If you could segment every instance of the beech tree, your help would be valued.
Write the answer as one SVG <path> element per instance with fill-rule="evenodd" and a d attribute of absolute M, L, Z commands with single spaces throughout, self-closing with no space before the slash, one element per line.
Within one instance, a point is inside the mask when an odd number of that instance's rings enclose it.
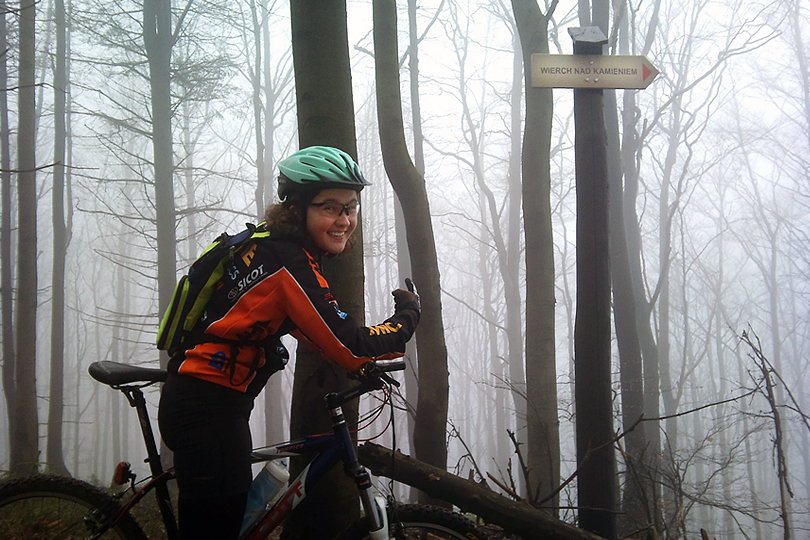
<path fill-rule="evenodd" d="M 293 61 L 295 80 L 299 143 L 300 148 L 316 145 L 336 146 L 356 157 L 356 140 L 346 22 L 346 6 L 344 0 L 325 3 L 313 0 L 291 2 L 291 22 Z M 331 424 L 323 406 L 323 396 L 330 391 L 335 391 L 345 386 L 348 380 L 342 368 L 327 360 L 311 346 L 301 343 L 297 348 L 290 426 L 291 437 L 296 437 L 329 430 Z M 339 465 L 334 467 L 313 493 L 307 493 L 307 499 L 285 527 L 285 533 L 304 538 L 331 538 L 359 517 L 356 487 Z M 353 235 L 354 245 L 323 267 L 332 290 L 344 310 L 359 322 L 364 321 L 364 283 L 362 249 L 362 228 L 359 224 Z M 348 423 L 357 418 L 356 405 L 343 406 Z M 301 470 L 304 462 L 294 460 L 291 475 Z M 313 521 L 310 512 L 317 508 L 319 519 Z"/>
<path fill-rule="evenodd" d="M 554 311 L 555 301 L 553 241 L 551 223 L 550 188 L 550 171 L 552 100 L 551 90 L 531 87 L 531 53 L 548 53 L 548 25 L 557 3 L 552 3 L 544 14 L 534 0 L 512 0 L 512 7 L 517 26 L 523 60 L 526 109 L 521 157 L 526 268 L 526 378 L 528 441 L 527 440 L 530 489 L 539 487 L 548 492 L 554 492 L 559 483 L 560 470 L 559 429 L 555 356 L 555 330 Z M 546 502 L 551 512 L 556 514 L 557 496 Z"/>
<path fill-rule="evenodd" d="M 72 212 L 72 201 L 66 198 L 66 166 L 69 162 L 67 147 L 68 132 L 67 97 L 69 87 L 68 54 L 68 38 L 65 4 L 63 0 L 56 0 L 54 8 L 56 33 L 55 67 L 54 80 L 54 153 L 52 223 L 53 233 L 53 259 L 51 313 L 50 384 L 46 460 L 49 470 L 62 475 L 68 475 L 63 452 L 64 380 L 65 338 L 64 334 L 65 318 L 65 269 L 67 250 L 70 238 L 70 224 Z"/>
<path fill-rule="evenodd" d="M 413 164 L 405 143 L 399 83 L 399 67 L 397 49 L 396 3 L 392 0 L 379 0 L 374 2 L 374 29 L 375 73 L 378 121 L 383 159 L 387 174 L 402 206 L 414 280 L 421 296 L 422 311 L 418 333 L 417 351 L 419 362 L 419 387 L 413 443 L 417 459 L 442 469 L 446 467 L 447 457 L 446 437 L 449 393 L 447 354 L 441 310 L 441 292 L 437 257 L 425 181 Z"/>
<path fill-rule="evenodd" d="M 16 405 L 15 396 L 14 370 L 16 361 L 15 357 L 13 316 L 14 310 L 12 248 L 12 174 L 11 137 L 9 119 L 9 107 L 8 92 L 0 91 L 0 190 L 2 190 L 0 202 L 0 263 L 0 316 L 2 316 L 2 377 L 6 410 L 11 412 Z M 0 50 L 10 51 L 11 47 L 8 38 L 7 9 L 3 8 L 0 11 Z M 0 59 L 0 88 L 9 88 L 8 68 L 9 54 L 1 54 Z M 9 436 L 15 432 L 13 415 L 7 415 Z"/>
<path fill-rule="evenodd" d="M 172 49 L 175 40 L 170 0 L 143 0 L 143 44 L 149 68 L 151 135 L 153 162 L 155 216 L 157 247 L 158 314 L 162 314 L 169 305 L 176 281 L 176 211 L 174 195 L 174 180 L 171 87 L 171 71 Z M 168 357 L 161 354 L 161 364 L 165 367 Z"/>
<path fill-rule="evenodd" d="M 38 419 L 36 388 L 37 285 L 38 281 L 37 257 L 37 187 L 35 91 L 35 49 L 36 41 L 35 27 L 37 3 L 33 0 L 23 0 L 19 12 L 18 132 L 17 138 L 18 232 L 19 239 L 17 256 L 18 268 L 16 315 L 16 352 L 13 373 L 13 387 L 6 387 L 6 392 L 12 391 L 9 423 L 10 427 L 10 472 L 21 475 L 37 472 L 39 460 Z"/>

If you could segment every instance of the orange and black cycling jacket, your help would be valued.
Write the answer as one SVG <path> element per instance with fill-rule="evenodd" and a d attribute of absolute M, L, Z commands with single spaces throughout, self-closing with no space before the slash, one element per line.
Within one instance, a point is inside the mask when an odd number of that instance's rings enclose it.
<path fill-rule="evenodd" d="M 371 327 L 362 327 L 341 310 L 320 270 L 318 261 L 296 242 L 271 237 L 257 240 L 239 253 L 225 273 L 209 303 L 200 324 L 204 332 L 201 342 L 170 363 L 170 369 L 176 368 L 178 373 L 191 376 L 244 392 L 266 361 L 264 345 L 285 334 L 308 340 L 320 349 L 326 357 L 349 371 L 359 369 L 368 361 L 402 356 L 419 320 L 419 309 L 414 303 L 400 306 L 394 315 L 382 323 Z"/>

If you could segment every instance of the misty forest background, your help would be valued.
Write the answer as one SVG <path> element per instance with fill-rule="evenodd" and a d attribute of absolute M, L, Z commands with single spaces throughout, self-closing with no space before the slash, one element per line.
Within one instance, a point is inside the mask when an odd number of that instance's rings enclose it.
<path fill-rule="evenodd" d="M 612 433 L 630 432 L 613 443 L 625 532 L 650 525 L 666 538 L 694 536 L 701 527 L 722 538 L 810 538 L 810 361 L 810 255 L 810 85 L 807 5 L 797 0 L 567 1 L 443 0 L 398 2 L 398 32 L 373 36 L 371 1 L 346 2 L 357 157 L 372 187 L 363 192 L 363 256 L 366 322 L 379 323 L 392 311 L 391 292 L 410 274 L 402 219 L 383 161 L 374 55 L 384 40 L 398 46 L 402 115 L 411 158 L 424 182 L 435 241 L 440 294 L 424 283 L 423 298 L 443 324 L 449 389 L 444 433 L 433 428 L 450 471 L 549 507 L 569 523 L 577 519 L 577 479 L 548 497 L 577 467 L 575 392 L 576 236 L 573 91 L 525 89 L 521 42 L 530 30 L 544 30 L 527 51 L 571 54 L 570 27 L 598 25 L 610 39 L 605 54 L 643 54 L 662 72 L 647 90 L 604 92 L 610 170 L 612 299 Z M 0 124 L 3 392 L 0 402 L 0 469 L 21 473 L 39 468 L 107 484 L 114 464 L 125 457 L 141 468 L 142 444 L 132 412 L 119 394 L 90 380 L 86 366 L 99 359 L 158 366 L 154 341 L 158 320 L 176 279 L 216 235 L 254 222 L 274 196 L 276 163 L 300 145 L 289 4 L 280 0 L 244 0 L 180 2 L 108 0 L 3 1 L 0 22 Z M 252 420 L 256 445 L 288 438 L 295 358 L 258 401 Z M 411 455 L 417 380 L 406 377 L 407 411 L 396 415 L 396 446 Z M 176 237 L 168 251 L 159 236 L 166 214 Z M 525 136 L 537 120 L 548 126 L 545 143 Z M 548 243 L 533 235 L 542 217 L 548 218 Z M 549 475 L 522 479 L 522 463 Z M 538 395 L 551 402 L 534 421 Z M 377 442 L 392 445 L 391 429 Z M 530 104 L 539 97 L 545 117 Z M 342 26 L 340 18 L 316 23 Z M 543 438 L 533 438 L 542 421 Z"/>

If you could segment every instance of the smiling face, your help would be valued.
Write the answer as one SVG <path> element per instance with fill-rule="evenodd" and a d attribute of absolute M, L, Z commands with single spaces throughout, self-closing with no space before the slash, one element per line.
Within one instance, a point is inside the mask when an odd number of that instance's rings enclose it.
<path fill-rule="evenodd" d="M 336 255 L 344 251 L 347 242 L 357 226 L 358 214 L 358 201 L 357 192 L 351 189 L 343 189 L 332 188 L 321 190 L 307 206 L 306 228 L 309 236 L 316 246 L 325 252 Z"/>

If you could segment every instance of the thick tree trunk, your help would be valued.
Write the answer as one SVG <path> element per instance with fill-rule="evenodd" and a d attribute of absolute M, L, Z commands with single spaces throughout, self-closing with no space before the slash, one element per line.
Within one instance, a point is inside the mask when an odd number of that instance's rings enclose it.
<path fill-rule="evenodd" d="M 419 89 L 419 61 L 418 46 L 419 42 L 416 17 L 417 7 L 417 0 L 408 0 L 409 42 L 409 93 L 411 105 L 411 118 L 413 138 L 413 147 L 414 165 L 420 175 L 424 176 L 425 169 L 424 162 L 424 137 L 422 129 L 421 108 Z M 401 278 L 412 276 L 411 259 L 408 247 L 406 229 L 402 206 L 395 193 L 396 202 L 394 206 L 397 262 L 397 269 Z M 406 345 L 406 356 L 409 360 L 409 368 L 404 375 L 405 398 L 411 403 L 416 403 L 418 396 L 418 367 L 417 344 L 418 339 L 414 336 Z M 408 428 L 408 437 L 410 448 L 414 450 L 413 446 L 416 418 L 415 411 L 407 416 Z"/>
<path fill-rule="evenodd" d="M 143 8 L 144 26 L 144 46 L 149 65 L 149 78 L 151 93 L 152 142 L 154 166 L 154 194 L 156 218 L 157 240 L 158 314 L 162 314 L 170 302 L 176 281 L 176 214 L 173 179 L 173 152 L 171 96 L 170 92 L 171 74 L 170 70 L 173 41 L 171 22 L 171 2 L 167 0 L 144 0 Z M 166 354 L 161 354 L 161 364 L 164 368 L 168 359 Z"/>
<path fill-rule="evenodd" d="M 526 110 L 522 155 L 523 205 L 526 260 L 526 360 L 529 484 L 530 489 L 539 489 L 542 494 L 552 493 L 559 484 L 560 459 L 559 448 L 559 427 L 556 379 L 554 309 L 555 305 L 554 266 L 550 198 L 550 153 L 552 114 L 552 95 L 549 89 L 531 88 L 531 53 L 548 53 L 548 14 L 543 15 L 534 0 L 512 0 L 512 6 L 518 29 L 523 57 Z M 551 513 L 558 504 L 558 496 L 548 502 Z"/>
<path fill-rule="evenodd" d="M 299 146 L 326 145 L 338 147 L 356 157 L 355 126 L 348 44 L 345 1 L 337 0 L 325 3 L 312 0 L 291 2 L 292 41 L 299 137 Z M 290 425 L 291 436 L 295 437 L 330 430 L 329 418 L 323 406 L 323 397 L 326 393 L 343 387 L 348 379 L 340 368 L 324 359 L 315 349 L 301 344 L 297 350 Z M 307 499 L 285 528 L 285 533 L 306 538 L 328 538 L 346 527 L 359 516 L 356 488 L 338 465 Z M 352 238 L 353 246 L 324 266 L 327 279 L 343 310 L 359 321 L 364 321 L 364 281 L 362 251 L 362 230 L 359 225 Z M 357 417 L 356 405 L 343 408 L 348 422 Z M 301 469 L 304 461 L 294 460 L 290 471 L 293 476 Z M 317 509 L 319 519 L 311 520 L 313 509 Z"/>
<path fill-rule="evenodd" d="M 602 90 L 589 89 L 574 89 L 577 205 L 576 258 L 577 280 L 577 306 L 575 326 L 575 382 L 577 463 L 579 472 L 577 488 L 580 526 L 609 538 L 616 538 L 617 485 L 613 443 L 610 337 L 610 278 L 608 244 L 608 206 L 607 163 Z M 601 44 L 595 41 L 580 41 L 575 37 L 574 54 L 601 54 Z"/>
<path fill-rule="evenodd" d="M 0 187 L 2 191 L 0 211 L 0 261 L 4 261 L 0 266 L 0 310 L 2 314 L 2 376 L 4 395 L 6 403 L 6 411 L 16 411 L 14 379 L 15 358 L 13 312 L 13 265 L 8 263 L 12 260 L 12 202 L 11 147 L 9 123 L 8 92 L 0 92 Z M 0 50 L 8 50 L 9 46 L 7 34 L 6 14 L 5 10 L 0 13 Z M 0 88 L 9 88 L 7 55 L 1 55 L 0 60 Z M 15 430 L 16 416 L 7 412 L 9 441 Z"/>
<path fill-rule="evenodd" d="M 14 375 L 15 407 L 8 412 L 12 413 L 10 448 L 10 469 L 13 474 L 30 474 L 36 471 L 40 460 L 38 448 L 38 418 L 36 394 L 37 278 L 37 194 L 35 149 L 36 145 L 35 128 L 35 33 L 36 3 L 32 0 L 24 0 L 21 4 L 19 14 L 19 61 L 18 174 L 19 221 L 18 232 L 18 287 L 16 333 L 16 357 Z"/>
<path fill-rule="evenodd" d="M 512 501 L 492 491 L 485 486 L 449 473 L 403 454 L 372 443 L 365 443 L 359 447 L 359 456 L 362 464 L 370 469 L 374 475 L 389 477 L 399 482 L 414 486 L 436 498 L 450 502 L 462 510 L 476 515 L 488 522 L 498 525 L 507 532 L 520 535 L 527 539 L 542 538 L 546 540 L 597 540 L 602 538 L 549 516 L 547 512 L 538 510 L 523 502 Z"/>
<path fill-rule="evenodd" d="M 641 352 L 636 323 L 636 317 L 623 216 L 622 193 L 622 177 L 619 150 L 618 123 L 615 91 L 605 91 L 605 115 L 608 138 L 608 158 L 609 178 L 608 182 L 610 222 L 610 257 L 614 323 L 619 353 L 620 369 L 622 426 L 626 430 L 637 422 L 643 414 L 643 380 Z M 646 442 L 643 429 L 634 429 L 627 435 L 625 461 L 626 469 L 622 507 L 624 511 L 622 519 L 627 531 L 640 529 L 648 522 L 643 493 L 649 493 L 656 488 L 643 480 L 648 478 L 643 470 Z"/>
<path fill-rule="evenodd" d="M 401 105 L 397 44 L 396 3 L 391 0 L 374 1 L 374 37 L 378 120 L 384 165 L 392 185 L 402 205 L 403 210 L 414 281 L 417 285 L 422 299 L 422 314 L 418 332 L 419 384 L 414 441 L 415 452 L 419 459 L 441 469 L 445 469 L 447 460 L 446 433 L 449 388 L 446 344 L 444 339 L 439 271 L 425 182 L 410 159 L 405 141 Z"/>
<path fill-rule="evenodd" d="M 606 90 L 604 94 L 607 142 L 609 215 L 609 243 L 614 322 L 620 365 L 622 426 L 626 430 L 633 426 L 643 414 L 643 379 L 641 349 L 636 322 L 636 306 L 634 301 L 624 220 L 623 197 L 623 179 L 619 133 L 618 107 L 615 90 Z M 651 482 L 651 478 L 645 469 L 647 446 L 644 429 L 634 429 L 627 434 L 626 441 L 624 487 L 622 505 L 623 513 L 620 517 L 620 530 L 631 531 L 641 530 L 650 522 L 649 515 L 654 511 L 647 503 L 658 488 Z M 619 49 L 627 49 L 628 43 L 627 17 L 620 19 Z M 604 33 L 608 34 L 607 20 L 600 18 L 599 22 Z"/>

